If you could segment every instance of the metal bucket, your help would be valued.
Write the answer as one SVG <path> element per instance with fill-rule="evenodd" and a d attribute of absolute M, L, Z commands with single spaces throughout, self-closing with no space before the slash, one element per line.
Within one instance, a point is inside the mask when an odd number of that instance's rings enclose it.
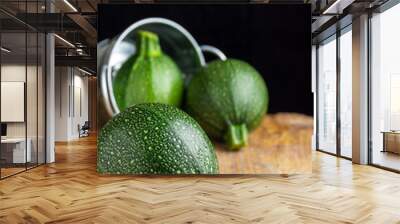
<path fill-rule="evenodd" d="M 98 122 L 101 128 L 106 121 L 120 112 L 114 96 L 113 85 L 113 81 L 117 71 L 128 58 L 136 53 L 136 39 L 137 31 L 142 30 L 150 31 L 156 33 L 159 37 L 162 50 L 175 61 L 185 76 L 185 83 L 187 84 L 192 76 L 202 67 L 206 65 L 203 52 L 207 52 L 215 55 L 222 60 L 226 60 L 226 56 L 218 49 L 214 47 L 206 45 L 200 46 L 187 30 L 175 22 L 167 19 L 154 17 L 141 20 L 133 24 L 120 34 L 111 40 L 108 39 L 98 43 L 98 54 L 97 63 L 99 78 L 99 119 L 104 121 Z M 106 113 L 105 117 L 100 113 Z"/>

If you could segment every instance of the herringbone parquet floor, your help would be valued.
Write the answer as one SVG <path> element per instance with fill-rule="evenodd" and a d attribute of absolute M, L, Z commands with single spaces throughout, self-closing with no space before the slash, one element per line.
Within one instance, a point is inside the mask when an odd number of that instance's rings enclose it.
<path fill-rule="evenodd" d="M 43 166 L 4 180 L 0 181 L 0 223 L 153 223 L 373 223 L 400 223 L 400 175 L 367 166 L 352 165 L 350 161 L 319 153 L 313 153 L 313 174 L 284 176 L 274 175 L 252 176 L 247 175 L 211 177 L 200 176 L 184 177 L 101 177 L 95 171 L 96 145 L 94 138 L 86 138 L 85 140 L 57 145 L 57 163 Z"/>

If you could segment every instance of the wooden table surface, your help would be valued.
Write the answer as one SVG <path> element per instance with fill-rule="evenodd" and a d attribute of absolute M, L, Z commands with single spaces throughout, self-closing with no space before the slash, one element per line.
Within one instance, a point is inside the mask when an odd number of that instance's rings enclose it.
<path fill-rule="evenodd" d="M 306 173 L 310 173 L 312 169 L 311 156 L 311 140 L 313 129 L 313 122 L 312 117 L 294 113 L 279 113 L 265 116 L 260 126 L 249 135 L 249 146 L 243 148 L 238 151 L 234 151 L 228 150 L 222 143 L 215 143 L 217 149 L 217 153 L 219 164 L 221 174 L 283 174 Z"/>

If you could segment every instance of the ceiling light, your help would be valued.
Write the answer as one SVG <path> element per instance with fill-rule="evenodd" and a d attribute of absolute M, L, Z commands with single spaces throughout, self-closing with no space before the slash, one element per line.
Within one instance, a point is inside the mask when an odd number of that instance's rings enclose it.
<path fill-rule="evenodd" d="M 79 48 L 77 48 L 76 51 L 78 55 L 84 55 L 83 49 Z"/>
<path fill-rule="evenodd" d="M 73 48 L 75 48 L 75 45 L 74 45 L 70 42 L 60 36 L 56 34 L 53 35 L 62 41 L 66 44 Z"/>
<path fill-rule="evenodd" d="M 354 0 L 337 0 L 327 8 L 324 10 L 322 14 L 339 14 L 343 13 L 343 9 L 344 9 L 354 2 Z"/>
<path fill-rule="evenodd" d="M 78 11 L 68 0 L 63 0 L 65 3 L 66 4 L 75 12 L 79 12 Z"/>
<path fill-rule="evenodd" d="M 90 76 L 91 76 L 93 75 L 89 72 L 85 70 L 78 67 L 78 71 L 79 70 L 84 73 Z"/>
<path fill-rule="evenodd" d="M 12 51 L 4 47 L 1 47 L 1 49 L 0 47 L 1 51 L 3 51 L 7 53 L 10 53 Z"/>

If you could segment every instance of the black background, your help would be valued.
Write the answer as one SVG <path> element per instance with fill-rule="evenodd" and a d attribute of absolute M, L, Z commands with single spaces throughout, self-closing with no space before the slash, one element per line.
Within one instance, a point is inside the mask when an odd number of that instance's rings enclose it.
<path fill-rule="evenodd" d="M 220 49 L 229 57 L 244 60 L 254 66 L 264 78 L 269 90 L 270 102 L 268 111 L 272 113 L 281 112 L 298 112 L 313 115 L 313 99 L 311 89 L 311 10 L 309 5 L 288 5 L 244 4 L 229 5 L 223 4 L 178 5 L 166 4 L 136 4 L 134 5 L 99 5 L 98 20 L 98 31 L 99 41 L 116 36 L 133 23 L 141 19 L 149 17 L 162 17 L 173 20 L 187 29 L 200 45 L 205 44 L 215 46 Z"/>

